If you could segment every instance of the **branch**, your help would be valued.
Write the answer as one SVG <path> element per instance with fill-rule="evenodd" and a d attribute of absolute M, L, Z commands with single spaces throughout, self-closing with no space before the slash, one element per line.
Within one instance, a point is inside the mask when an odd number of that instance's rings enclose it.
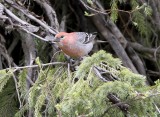
<path fill-rule="evenodd" d="M 67 26 L 66 28 L 67 16 L 67 8 L 65 4 L 63 5 L 62 6 L 63 10 L 62 15 L 63 16 L 60 23 L 60 27 L 59 30 L 62 31 L 66 31 Z"/>
<path fill-rule="evenodd" d="M 14 74 L 13 72 L 12 74 L 15 84 L 15 86 L 18 98 L 19 104 L 20 104 L 19 109 L 22 107 L 22 103 L 20 97 L 20 93 L 18 89 L 18 83 L 15 75 Z"/>
<path fill-rule="evenodd" d="M 113 74 L 111 74 L 113 73 L 109 71 L 100 67 L 94 66 L 93 69 L 97 77 L 98 77 L 103 81 L 105 82 L 110 81 L 119 80 L 119 78 L 118 78 Z"/>
<path fill-rule="evenodd" d="M 1 9 L 4 8 L 4 10 L 11 18 L 15 20 L 19 23 L 23 25 L 13 24 L 12 21 L 11 22 L 10 18 L 6 17 L 0 17 L 2 19 L 8 19 L 11 23 L 11 25 L 16 27 L 17 28 L 18 26 L 19 29 L 24 31 L 28 33 L 29 34 L 30 34 L 35 37 L 41 40 L 46 41 L 50 41 L 52 40 L 45 39 L 33 33 L 33 32 L 37 32 L 39 29 L 39 27 L 34 26 L 22 20 L 15 15 L 3 5 L 0 3 L 0 7 Z"/>
<path fill-rule="evenodd" d="M 12 52 L 15 48 L 19 41 L 19 39 L 18 38 L 14 38 L 14 40 L 11 44 L 8 49 L 8 53 L 10 56 Z"/>
<path fill-rule="evenodd" d="M 106 82 L 109 81 L 105 79 L 94 65 L 93 71 L 94 70 L 96 76 L 99 77 L 102 81 Z"/>
<path fill-rule="evenodd" d="M 154 105 L 158 113 L 160 114 L 160 110 L 156 104 L 154 102 L 153 106 Z"/>
<path fill-rule="evenodd" d="M 48 18 L 49 18 L 50 23 L 51 27 L 54 27 L 58 32 L 59 26 L 56 14 L 55 10 L 44 0 L 33 0 L 35 1 L 41 6 L 42 6 L 46 13 Z"/>
<path fill-rule="evenodd" d="M 16 21 L 23 25 L 28 26 L 26 25 L 30 26 L 34 26 L 33 27 L 35 26 L 31 25 L 28 23 L 22 20 L 15 15 L 9 10 L 4 6 L 2 7 L 4 7 L 4 11 L 12 18 Z M 1 2 L 0 4 L 2 5 Z"/>
<path fill-rule="evenodd" d="M 121 102 L 121 101 L 115 94 L 109 93 L 107 96 L 107 97 L 110 101 L 111 102 L 114 104 L 105 110 L 105 111 L 101 116 L 101 117 L 105 116 L 105 115 L 109 110 L 110 109 L 113 107 L 117 106 L 118 107 L 125 113 L 123 114 L 127 114 L 128 108 L 129 110 L 129 105 L 125 102 Z"/>
<path fill-rule="evenodd" d="M 4 69 L 4 70 L 15 69 L 14 72 L 20 69 L 33 68 L 40 67 L 39 65 L 28 65 L 28 66 L 14 67 Z M 41 64 L 41 67 L 46 67 L 44 66 L 55 65 L 66 65 L 66 63 L 62 62 L 53 62 L 51 63 Z"/>
<path fill-rule="evenodd" d="M 29 34 L 41 40 L 48 42 L 52 41 L 52 43 L 56 43 L 55 42 L 48 38 L 44 38 L 37 35 L 31 32 L 24 28 L 20 26 L 18 26 L 20 30 L 24 31 Z"/>
<path fill-rule="evenodd" d="M 154 55 L 156 52 L 156 54 L 160 54 L 160 50 L 153 48 L 144 47 L 144 46 L 138 43 L 134 42 L 128 42 L 129 46 L 130 46 L 137 51 L 143 53 L 148 53 Z"/>
<path fill-rule="evenodd" d="M 5 40 L 7 40 L 3 37 L 4 36 L 0 34 L 0 56 L 3 56 L 5 60 L 6 60 L 9 67 L 12 65 L 15 66 L 17 65 L 13 62 L 13 58 L 10 56 L 9 55 L 5 46 Z M 1 67 L 2 67 L 2 66 L 1 65 Z"/>
<path fill-rule="evenodd" d="M 153 76 L 160 77 L 160 72 L 158 71 L 147 70 L 147 73 L 151 76 Z"/>
<path fill-rule="evenodd" d="M 109 14 L 103 11 L 97 10 L 89 6 L 84 2 L 81 0 L 80 1 L 83 5 L 85 8 L 89 10 L 89 9 L 97 13 L 100 13 L 105 15 Z"/>
<path fill-rule="evenodd" d="M 44 23 L 40 20 L 35 17 L 30 13 L 28 12 L 30 11 L 27 11 L 23 8 L 19 6 L 15 3 L 11 3 L 10 0 L 5 0 L 6 2 L 14 8 L 20 11 L 26 16 L 30 19 L 34 21 L 40 25 L 52 34 L 54 35 L 58 33 L 58 31 L 52 28 L 45 23 Z"/>
<path fill-rule="evenodd" d="M 139 72 L 141 74 L 146 76 L 146 71 L 143 63 L 139 56 L 137 54 L 132 47 L 128 46 L 127 46 L 126 50 L 130 57 L 135 66 Z"/>

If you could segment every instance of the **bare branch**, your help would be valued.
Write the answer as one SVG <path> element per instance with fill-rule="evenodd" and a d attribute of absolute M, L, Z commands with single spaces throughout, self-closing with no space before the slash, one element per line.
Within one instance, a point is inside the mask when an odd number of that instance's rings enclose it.
<path fill-rule="evenodd" d="M 7 68 L 4 70 L 14 69 L 14 72 L 21 69 L 32 68 L 41 67 L 38 65 L 30 65 L 26 66 L 16 67 Z M 62 62 L 53 62 L 51 63 L 41 64 L 42 68 L 43 67 L 51 65 L 68 65 L 66 63 Z"/>
<path fill-rule="evenodd" d="M 19 104 L 19 106 L 20 104 L 19 109 L 22 107 L 22 103 L 20 97 L 20 93 L 18 89 L 18 83 L 15 75 L 14 74 L 13 72 L 12 74 L 13 78 L 15 83 L 14 82 L 16 90 L 18 98 Z"/>
<path fill-rule="evenodd" d="M 59 27 L 59 26 L 56 13 L 54 9 L 51 7 L 49 3 L 48 3 L 44 0 L 33 0 L 35 1 L 41 6 L 42 6 L 46 13 L 48 18 L 49 18 L 51 27 L 55 28 L 54 29 L 58 31 Z"/>
<path fill-rule="evenodd" d="M 14 8 L 20 11 L 26 16 L 32 20 L 36 22 L 48 31 L 52 34 L 55 35 L 57 32 L 58 34 L 58 31 L 52 28 L 45 23 L 35 17 L 30 13 L 28 12 L 30 11 L 27 11 L 23 8 L 17 5 L 16 3 L 12 4 L 9 2 L 8 1 L 10 0 L 4 0 Z"/>
<path fill-rule="evenodd" d="M 66 5 L 62 5 L 63 7 L 63 15 L 62 13 L 63 16 L 61 20 L 60 26 L 59 30 L 62 31 L 66 31 L 66 26 L 67 14 L 66 15 L 67 10 Z"/>
<path fill-rule="evenodd" d="M 138 43 L 134 42 L 128 42 L 129 46 L 134 47 L 132 48 L 139 52 L 152 54 L 153 56 L 156 52 L 156 54 L 160 54 L 160 50 L 154 49 L 156 48 L 151 48 L 145 47 L 142 45 Z"/>

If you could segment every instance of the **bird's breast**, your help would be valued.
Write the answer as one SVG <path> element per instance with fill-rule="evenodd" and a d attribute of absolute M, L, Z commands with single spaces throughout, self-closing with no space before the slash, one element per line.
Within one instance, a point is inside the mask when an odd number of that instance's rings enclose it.
<path fill-rule="evenodd" d="M 93 43 L 84 44 L 78 43 L 62 43 L 64 44 L 59 44 L 59 46 L 64 53 L 69 56 L 73 58 L 78 58 L 82 57 L 86 55 L 91 51 L 93 47 Z"/>

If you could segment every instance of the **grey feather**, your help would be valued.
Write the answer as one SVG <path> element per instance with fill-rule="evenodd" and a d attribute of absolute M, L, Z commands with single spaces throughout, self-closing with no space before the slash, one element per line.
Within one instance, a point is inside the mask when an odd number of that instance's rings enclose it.
<path fill-rule="evenodd" d="M 81 32 L 77 32 L 78 40 L 80 42 L 83 44 L 87 44 L 91 42 L 95 39 L 96 35 L 95 33 L 91 33 Z"/>

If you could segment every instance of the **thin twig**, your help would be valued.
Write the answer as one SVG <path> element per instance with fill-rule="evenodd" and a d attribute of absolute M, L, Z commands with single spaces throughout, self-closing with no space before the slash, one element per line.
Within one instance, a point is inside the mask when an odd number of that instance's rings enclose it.
<path fill-rule="evenodd" d="M 15 67 L 7 68 L 3 70 L 15 69 L 14 72 L 20 69 L 31 68 L 39 67 L 39 65 L 29 65 L 29 66 Z M 66 65 L 66 63 L 62 62 L 53 62 L 51 63 L 41 64 L 42 68 L 43 67 L 51 65 Z"/>
<path fill-rule="evenodd" d="M 160 110 L 156 104 L 154 102 L 154 105 L 159 114 L 160 114 Z"/>
<path fill-rule="evenodd" d="M 86 7 L 84 8 L 89 9 L 97 13 L 99 13 L 107 15 L 109 14 L 102 11 L 99 10 L 99 11 L 95 9 L 92 8 L 86 4 L 81 0 L 78 0 Z"/>
<path fill-rule="evenodd" d="M 48 42 L 50 42 L 51 40 L 48 40 L 37 35 L 33 33 L 22 27 L 20 28 L 19 29 L 24 31 L 28 33 L 29 34 L 30 34 L 35 37 L 41 40 Z M 51 43 L 56 43 L 54 42 L 52 41 L 53 42 Z M 19 25 L 19 27 L 20 27 L 20 26 Z"/>
<path fill-rule="evenodd" d="M 67 69 L 68 73 L 69 83 L 71 80 L 71 76 L 70 67 L 70 63 L 67 64 Z"/>
<path fill-rule="evenodd" d="M 15 84 L 15 86 L 18 98 L 20 106 L 19 105 L 19 110 L 22 106 L 22 103 L 20 98 L 20 94 L 18 88 L 18 84 L 17 86 L 18 83 L 16 78 L 13 72 L 12 74 Z"/>
<path fill-rule="evenodd" d="M 159 62 L 158 64 L 157 56 L 156 56 L 159 49 L 160 49 L 160 45 L 158 48 L 157 46 L 156 52 L 155 50 L 154 55 L 158 69 L 160 72 Z"/>
<path fill-rule="evenodd" d="M 128 13 L 130 16 L 130 18 L 132 13 L 145 7 L 147 5 L 145 3 L 139 7 L 136 7 L 135 9 L 128 11 L 123 10 L 119 9 L 109 9 L 102 11 L 100 10 L 102 9 L 95 10 L 98 8 L 95 9 L 89 6 L 84 2 L 81 0 L 79 0 L 84 6 L 86 9 L 89 9 L 97 13 L 100 13 L 105 15 L 109 15 L 111 12 L 112 11 L 118 11 Z M 107 12 L 109 13 L 106 13 Z"/>
<path fill-rule="evenodd" d="M 53 55 L 50 62 L 52 62 L 54 57 L 55 57 L 56 54 L 62 52 L 62 50 L 58 50 L 60 51 L 56 51 Z"/>
<path fill-rule="evenodd" d="M 105 79 L 100 73 L 97 69 L 95 65 L 93 68 L 93 69 L 95 73 L 95 75 L 99 77 L 100 79 L 101 80 L 105 82 L 109 81 Z"/>

